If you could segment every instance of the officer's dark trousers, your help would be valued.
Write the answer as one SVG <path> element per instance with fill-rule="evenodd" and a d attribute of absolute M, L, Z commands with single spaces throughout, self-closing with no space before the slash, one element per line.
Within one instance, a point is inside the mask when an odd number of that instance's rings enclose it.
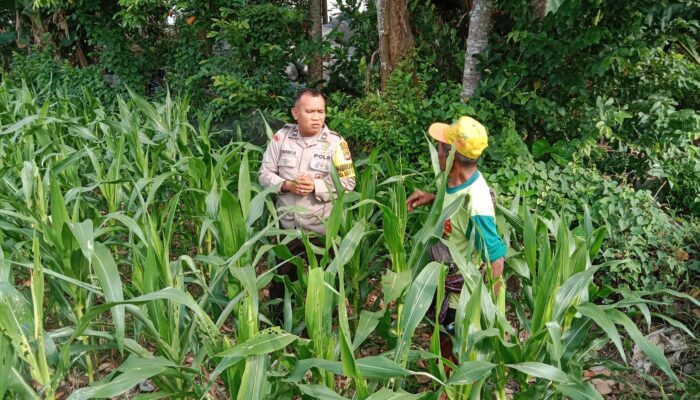
<path fill-rule="evenodd" d="M 277 275 L 286 276 L 292 281 L 298 281 L 298 273 L 296 265 L 289 261 L 282 263 L 276 271 Z M 301 257 L 305 262 L 307 258 L 306 249 L 302 240 L 300 239 L 295 239 L 286 244 L 292 255 Z M 269 299 L 283 298 L 285 291 L 284 282 L 273 280 L 269 287 Z M 325 247 L 321 239 L 317 237 L 309 239 L 310 243 L 319 247 Z M 314 254 L 314 255 L 319 263 L 322 259 L 322 255 Z M 277 259 L 278 263 L 285 260 Z"/>

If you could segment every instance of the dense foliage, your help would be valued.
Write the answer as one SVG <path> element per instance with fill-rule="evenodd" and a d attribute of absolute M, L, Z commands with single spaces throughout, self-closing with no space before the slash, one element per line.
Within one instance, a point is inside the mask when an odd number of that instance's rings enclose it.
<path fill-rule="evenodd" d="M 583 370 L 597 360 L 593 351 L 610 339 L 624 361 L 627 357 L 616 326 L 621 327 L 671 381 L 681 384 L 665 357 L 628 317 L 666 305 L 649 297 L 666 293 L 700 305 L 694 298 L 671 290 L 638 292 L 593 285 L 594 275 L 621 262 L 593 263 L 606 235 L 605 227 L 595 229 L 589 214 L 572 231 L 566 211 L 534 215 L 517 199 L 501 210 L 502 227 L 510 245 L 507 278 L 522 289 L 496 295 L 493 287 L 504 280 L 483 279 L 477 264 L 455 250 L 451 251 L 466 281 L 457 307 L 456 360 L 440 359 L 439 325 L 419 327 L 434 295 L 442 299 L 446 266 L 433 262 L 426 265 L 427 247 L 438 240 L 444 222 L 458 203 L 442 210 L 447 175 L 424 172 L 439 195 L 431 209 L 408 219 L 406 203 L 408 177 L 389 157 L 358 160 L 358 192 L 337 194 L 328 224 L 324 247 L 316 248 L 306 240 L 308 256 L 292 256 L 285 244 L 301 232 L 278 229 L 270 192 L 253 183 L 260 149 L 244 141 L 217 145 L 204 119 L 196 130 L 189 122 L 189 105 L 179 99 L 153 104 L 135 95 L 128 100 L 118 99 L 118 112 L 106 111 L 97 100 L 86 95 L 82 104 L 63 98 L 43 106 L 28 89 L 0 87 L 1 160 L 0 213 L 0 324 L 1 394 L 13 397 L 86 399 L 119 396 L 149 378 L 161 395 L 171 398 L 235 397 L 239 399 L 341 396 L 334 392 L 363 399 L 385 396 L 414 390 L 417 375 L 429 378 L 429 389 L 459 399 L 495 392 L 503 400 L 509 379 L 530 399 L 564 395 L 577 399 L 602 398 L 583 378 Z M 308 261 L 308 274 L 295 283 L 274 275 L 275 256 L 290 257 L 301 268 Z M 267 299 L 260 291 L 273 279 L 282 279 L 286 289 L 285 299 Z M 412 349 L 419 328 L 433 334 L 429 346 L 422 351 Z M 68 377 L 75 372 L 95 383 L 77 390 Z M 601 341 L 586 341 L 592 323 L 601 326 Z M 100 377 L 105 354 L 115 367 L 107 376 Z M 278 320 L 270 307 L 281 302 L 283 313 Z M 351 381 L 338 387 L 334 375 L 346 375 Z"/>

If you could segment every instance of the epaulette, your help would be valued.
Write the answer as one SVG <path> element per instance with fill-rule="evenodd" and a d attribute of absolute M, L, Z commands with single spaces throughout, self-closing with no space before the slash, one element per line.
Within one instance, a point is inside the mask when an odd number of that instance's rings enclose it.
<path fill-rule="evenodd" d="M 329 133 L 338 137 L 342 139 L 342 136 L 338 133 L 329 129 L 328 131 Z"/>
<path fill-rule="evenodd" d="M 276 137 L 278 135 L 285 137 L 286 137 L 291 133 L 298 132 L 297 125 L 295 124 L 288 124 L 290 123 L 286 124 L 276 132 L 275 133 Z"/>

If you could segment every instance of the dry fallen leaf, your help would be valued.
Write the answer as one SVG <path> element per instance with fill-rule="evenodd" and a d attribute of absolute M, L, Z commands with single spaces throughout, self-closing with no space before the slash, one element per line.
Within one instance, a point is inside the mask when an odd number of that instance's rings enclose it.
<path fill-rule="evenodd" d="M 676 259 L 680 261 L 688 261 L 689 259 L 689 254 L 685 251 L 684 250 L 679 248 L 676 253 Z"/>

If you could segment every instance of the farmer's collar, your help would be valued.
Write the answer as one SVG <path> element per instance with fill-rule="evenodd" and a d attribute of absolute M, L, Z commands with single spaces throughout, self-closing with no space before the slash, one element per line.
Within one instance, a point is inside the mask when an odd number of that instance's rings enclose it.
<path fill-rule="evenodd" d="M 481 173 L 477 170 L 475 170 L 471 176 L 466 180 L 462 183 L 455 186 L 449 186 L 449 183 L 446 188 L 446 192 L 450 194 L 452 194 L 464 189 L 465 189 L 475 182 L 479 177 Z"/>

